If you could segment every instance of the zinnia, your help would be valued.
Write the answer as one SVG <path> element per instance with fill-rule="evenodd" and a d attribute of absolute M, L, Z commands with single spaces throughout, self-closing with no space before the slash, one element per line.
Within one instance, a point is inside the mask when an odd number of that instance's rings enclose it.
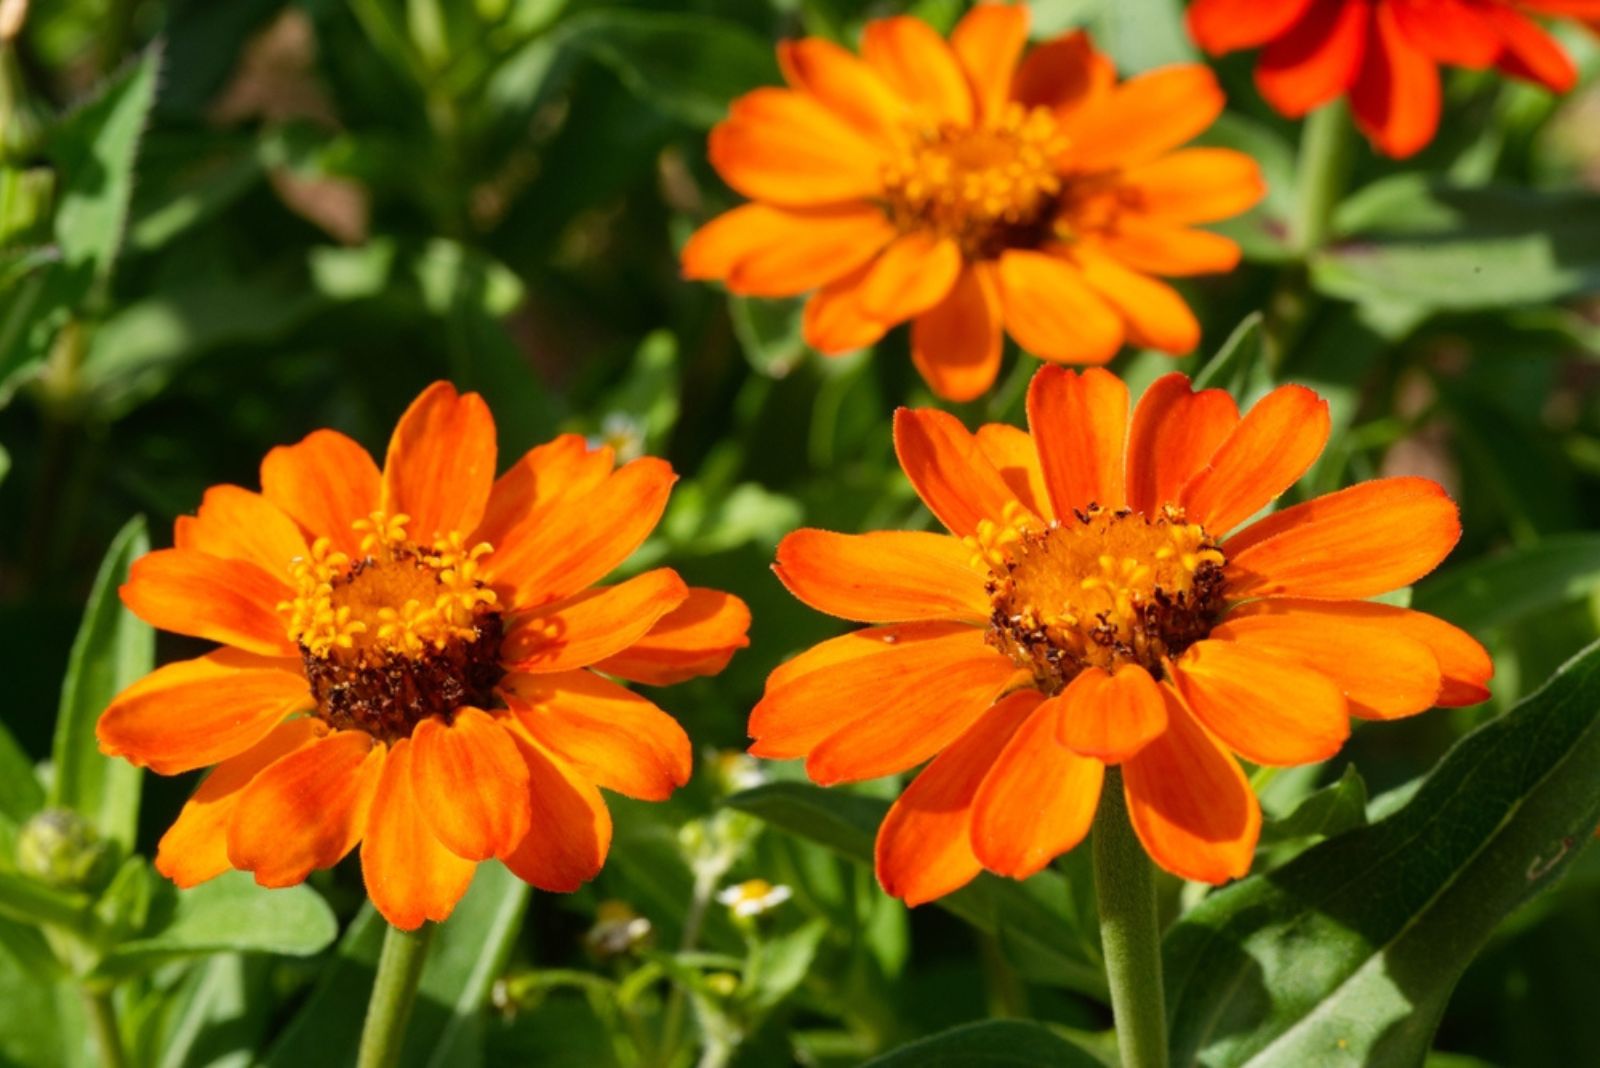
<path fill-rule="evenodd" d="M 1058 37 L 1023 54 L 1029 25 L 1026 8 L 985 3 L 965 16 L 947 41 L 912 16 L 870 22 L 858 56 L 820 38 L 785 42 L 778 53 L 790 89 L 760 88 L 740 98 L 710 138 L 710 161 L 731 187 L 753 200 L 709 222 L 683 250 L 683 269 L 690 278 L 722 280 L 735 294 L 785 296 L 816 291 L 805 308 L 804 333 L 811 346 L 831 354 L 871 345 L 897 324 L 911 319 L 911 358 L 937 394 L 968 400 L 991 386 L 1000 364 L 1003 330 L 1035 356 L 1068 363 L 1104 363 L 1127 341 L 1180 355 L 1197 345 L 1200 327 L 1180 294 L 1152 275 L 1182 276 L 1233 269 L 1240 255 L 1234 242 L 1191 225 L 1231 217 L 1251 207 L 1265 192 L 1259 170 L 1249 156 L 1215 147 L 1174 150 L 1205 130 L 1223 110 L 1224 98 L 1211 73 L 1199 64 L 1169 67 L 1118 84 L 1113 66 L 1080 32 Z"/>
<path fill-rule="evenodd" d="M 1330 758 L 1348 737 L 1348 716 L 1379 720 L 1483 700 L 1493 667 L 1481 646 L 1459 629 L 1426 614 L 1363 599 L 1404 586 L 1437 566 L 1460 536 L 1457 509 L 1436 484 L 1413 476 L 1370 481 L 1248 521 L 1298 479 L 1321 452 L 1330 430 L 1326 404 L 1302 386 L 1280 386 L 1241 417 L 1229 396 L 1172 373 L 1151 385 L 1129 424 L 1127 387 L 1107 371 L 1046 368 L 1035 376 L 1027 399 L 1031 434 L 999 424 L 971 433 L 946 412 L 902 409 L 894 425 L 899 461 L 926 505 L 950 532 L 793 533 L 780 544 L 776 572 L 795 596 L 820 611 L 875 625 L 820 644 L 776 669 L 749 724 L 756 756 L 805 759 L 808 775 L 823 785 L 887 776 L 933 759 L 891 808 L 877 838 L 877 875 L 887 891 L 915 904 L 949 893 L 984 869 L 1021 879 L 1078 843 L 1090 829 L 1107 765 L 1119 765 L 1132 825 L 1153 860 L 1179 876 L 1217 883 L 1247 872 L 1260 829 L 1259 805 L 1234 754 L 1261 765 L 1296 765 Z"/>
<path fill-rule="evenodd" d="M 447 918 L 480 861 L 497 858 L 540 889 L 571 892 L 601 869 L 611 839 L 611 818 L 596 786 L 643 799 L 663 799 L 690 776 L 691 745 L 679 725 L 653 703 L 603 676 L 659 685 L 719 671 L 746 640 L 748 611 L 730 595 L 688 587 L 671 569 L 656 569 L 612 586 L 590 587 L 628 557 L 659 521 L 675 477 L 664 461 L 644 457 L 613 471 L 612 451 L 570 434 L 533 449 L 496 481 L 496 429 L 484 400 L 440 382 L 420 394 L 394 430 L 382 472 L 356 442 L 327 429 L 267 453 L 259 493 L 226 484 L 207 491 L 197 515 L 177 520 L 174 547 L 137 560 L 120 594 L 133 613 L 159 628 L 223 644 L 210 654 L 162 667 L 117 696 L 98 724 L 101 749 L 166 775 L 217 765 L 158 845 L 157 869 L 185 887 L 236 867 L 266 886 L 289 886 L 340 860 L 359 843 L 366 886 L 376 909 L 400 929 Z"/>
<path fill-rule="evenodd" d="M 1600 0 L 1195 0 L 1187 14 L 1193 37 L 1212 54 L 1263 47 L 1255 78 L 1262 95 L 1281 113 L 1297 118 L 1348 93 L 1359 127 L 1381 151 L 1397 158 L 1412 155 L 1433 140 L 1442 107 L 1438 65 L 1497 70 L 1563 93 L 1573 88 L 1577 75 L 1573 64 L 1557 43 L 1533 20 L 1536 15 L 1600 17 Z"/>

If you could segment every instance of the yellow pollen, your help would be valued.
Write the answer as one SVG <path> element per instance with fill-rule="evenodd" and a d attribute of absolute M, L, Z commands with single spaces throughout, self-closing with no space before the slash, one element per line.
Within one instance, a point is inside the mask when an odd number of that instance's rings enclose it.
<path fill-rule="evenodd" d="M 481 559 L 493 550 L 486 542 L 468 548 L 463 535 L 455 531 L 424 548 L 408 541 L 405 530 L 409 517 L 376 512 L 352 525 L 361 538 L 362 559 L 352 562 L 346 554 L 332 551 L 329 538 L 316 539 L 309 556 L 291 561 L 290 574 L 296 597 L 277 606 L 286 615 L 288 636 L 314 658 L 323 659 L 341 654 L 358 662 L 377 663 L 394 654 L 413 659 L 444 649 L 451 641 L 470 642 L 477 637 L 478 617 L 496 605 L 496 594 L 480 583 Z"/>
<path fill-rule="evenodd" d="M 1181 509 L 1170 505 L 1151 516 L 1127 510 L 1111 511 L 1095 507 L 1042 529 L 1005 528 L 970 540 L 992 572 L 989 587 L 993 609 L 989 641 L 1033 673 L 1043 688 L 1055 693 L 1086 666 L 1110 669 L 1124 663 L 1139 663 L 1160 677 L 1164 662 L 1209 632 L 1223 603 L 1222 575 L 1223 553 L 1200 525 L 1187 522 Z"/>
<path fill-rule="evenodd" d="M 956 240 L 968 258 L 992 258 L 1008 247 L 1035 246 L 1047 236 L 1054 208 L 1063 186 L 1055 161 L 1068 145 L 1049 109 L 1011 103 L 992 126 L 974 127 L 946 124 L 932 130 L 915 130 L 883 171 L 883 182 L 891 217 L 903 232 L 924 231 Z"/>

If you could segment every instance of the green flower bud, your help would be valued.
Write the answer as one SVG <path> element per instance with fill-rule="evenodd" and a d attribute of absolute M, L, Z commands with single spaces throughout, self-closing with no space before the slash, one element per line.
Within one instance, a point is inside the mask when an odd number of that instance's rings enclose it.
<path fill-rule="evenodd" d="M 33 816 L 23 828 L 17 840 L 17 866 L 22 873 L 57 888 L 98 892 L 111 873 L 114 859 L 111 843 L 104 841 L 90 823 L 74 812 L 63 809 L 47 809 Z"/>

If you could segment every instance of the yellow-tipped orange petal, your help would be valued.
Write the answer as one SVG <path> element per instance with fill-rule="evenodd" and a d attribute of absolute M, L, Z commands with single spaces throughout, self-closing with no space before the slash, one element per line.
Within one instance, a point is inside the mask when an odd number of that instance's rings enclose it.
<path fill-rule="evenodd" d="M 1192 645 L 1173 666 L 1177 689 L 1200 720 L 1231 749 L 1254 763 L 1275 766 L 1293 766 L 1325 760 L 1337 753 L 1349 734 L 1348 705 L 1337 684 L 1298 662 L 1251 645 L 1218 640 L 1205 640 Z"/>
<path fill-rule="evenodd" d="M 1022 691 L 998 702 L 921 772 L 890 809 L 877 835 L 875 853 L 877 878 L 885 892 L 914 906 L 928 902 L 960 888 L 982 870 L 971 845 L 972 800 L 989 769 L 1011 735 L 1041 700 L 1037 691 Z"/>
<path fill-rule="evenodd" d="M 1093 368 L 1080 374 L 1058 368 L 1044 368 L 1033 377 L 1027 400 L 1028 421 L 1057 517 L 1068 517 L 1095 504 L 1113 510 L 1125 504 L 1124 453 L 1129 398 L 1126 387 L 1114 374 Z"/>
<path fill-rule="evenodd" d="M 736 651 L 749 645 L 750 610 L 740 598 L 717 590 L 691 587 L 683 604 L 657 621 L 647 634 L 626 649 L 595 664 L 597 670 L 638 683 L 661 686 L 722 672 Z"/>
<path fill-rule="evenodd" d="M 775 572 L 792 594 L 818 611 L 860 622 L 896 622 L 926 619 L 952 619 L 983 625 L 992 609 L 984 584 L 989 573 L 983 565 L 974 566 L 972 550 L 951 536 L 919 532 L 873 532 L 857 536 L 804 528 L 787 535 L 779 545 Z"/>
<path fill-rule="evenodd" d="M 392 926 L 408 931 L 417 929 L 424 921 L 445 922 L 467 889 L 476 869 L 475 863 L 457 856 L 442 845 L 430 830 L 414 792 L 411 740 L 401 738 L 390 750 L 377 787 L 361 853 L 362 878 L 374 907 Z"/>
<path fill-rule="evenodd" d="M 102 715 L 95 729 L 102 751 L 163 774 L 176 774 L 218 763 L 256 745 L 287 716 L 314 703 L 298 661 L 268 658 L 223 648 L 196 659 L 167 664 L 121 691 Z"/>
<path fill-rule="evenodd" d="M 263 495 L 296 521 L 313 537 L 328 536 L 336 550 L 352 555 L 359 552 L 360 535 L 351 528 L 355 520 L 364 519 L 380 506 L 381 474 L 369 453 L 349 437 L 332 430 L 317 430 L 292 446 L 280 446 L 269 451 L 261 463 L 260 474 Z"/>
<path fill-rule="evenodd" d="M 403 514 L 411 517 L 405 531 L 410 539 L 426 546 L 453 531 L 465 534 L 479 526 L 495 478 L 496 438 L 494 422 L 486 403 L 477 393 L 458 394 L 452 383 L 439 381 L 424 390 L 401 417 L 391 438 L 385 462 L 381 508 L 390 515 Z"/>
<path fill-rule="evenodd" d="M 339 731 L 316 740 L 269 765 L 242 790 L 228 825 L 227 856 L 233 868 L 252 872 L 258 885 L 275 888 L 299 884 L 314 870 L 332 867 L 354 848 L 364 834 L 372 799 L 384 764 L 386 748 L 361 731 Z"/>
<path fill-rule="evenodd" d="M 1183 878 L 1218 884 L 1248 873 L 1261 828 L 1260 806 L 1236 760 L 1194 720 L 1168 685 L 1160 688 L 1168 704 L 1168 729 L 1123 766 L 1124 787 L 1131 823 L 1149 855 L 1164 869 Z"/>
<path fill-rule="evenodd" d="M 285 657 L 298 655 L 298 648 L 288 639 L 285 619 L 275 607 L 293 595 L 284 581 L 245 561 L 220 559 L 194 550 L 174 549 L 151 552 L 132 563 L 128 580 L 119 591 L 123 603 L 141 619 L 159 629 L 215 641 L 260 655 Z"/>
<path fill-rule="evenodd" d="M 530 818 L 528 773 L 501 718 L 473 708 L 460 708 L 450 723 L 437 716 L 422 720 L 413 733 L 412 781 L 416 802 L 426 816 L 430 830 L 447 849 L 466 860 L 479 861 L 507 855 L 528 832 Z"/>
<path fill-rule="evenodd" d="M 1146 669 L 1136 664 L 1124 664 L 1113 675 L 1095 667 L 1085 668 L 1060 695 L 1057 741 L 1075 752 L 1107 764 L 1121 763 L 1131 758 L 1166 729 L 1166 705 L 1156 683 Z"/>
<path fill-rule="evenodd" d="M 502 662 L 521 672 L 563 672 L 591 665 L 624 650 L 645 636 L 654 624 L 685 601 L 689 589 L 671 568 L 663 568 L 644 573 L 614 586 L 594 588 L 518 619 L 507 634 L 500 653 Z"/>
<path fill-rule="evenodd" d="M 1306 387 L 1287 384 L 1272 391 L 1247 412 L 1213 454 L 1209 463 L 1190 479 L 1178 496 L 1191 521 L 1200 523 L 1214 536 L 1223 535 L 1259 511 L 1297 482 L 1321 453 L 1331 429 L 1327 403 Z"/>
<path fill-rule="evenodd" d="M 1103 763 L 1079 755 L 1056 742 L 1061 709 L 1059 699 L 1042 703 L 1014 733 L 990 768 L 974 798 L 971 834 L 973 852 L 987 870 L 1014 878 L 1027 878 L 1082 841 L 1093 822 L 1104 774 Z"/>
<path fill-rule="evenodd" d="M 642 800 L 664 800 L 689 780 L 693 754 L 689 739 L 678 722 L 651 702 L 625 688 L 584 670 L 560 675 L 510 675 L 500 683 L 501 692 L 523 728 L 545 748 L 556 755 L 582 777 L 608 789 Z"/>

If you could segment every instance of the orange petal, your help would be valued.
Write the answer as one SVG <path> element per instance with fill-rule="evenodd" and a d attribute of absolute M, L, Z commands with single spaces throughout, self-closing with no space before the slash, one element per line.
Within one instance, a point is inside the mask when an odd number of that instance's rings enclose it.
<path fill-rule="evenodd" d="M 424 720 L 414 729 L 413 791 L 432 832 L 449 851 L 472 862 L 506 856 L 530 830 L 529 776 L 507 730 L 505 719 L 474 708 L 459 708 L 450 723 L 437 715 Z"/>
<path fill-rule="evenodd" d="M 806 756 L 842 730 L 870 720 L 889 719 L 921 729 L 931 723 L 982 711 L 1016 670 L 1009 660 L 984 644 L 982 631 L 965 623 L 921 622 L 865 629 L 821 643 L 775 670 L 768 679 L 765 695 L 752 712 L 749 724 L 752 754 L 778 760 Z M 918 759 L 907 759 L 900 767 L 912 766 Z"/>
<path fill-rule="evenodd" d="M 1312 0 L 1278 0 L 1265 4 L 1258 0 L 1195 0 L 1187 10 L 1188 25 L 1192 36 L 1206 51 L 1215 55 L 1242 49 L 1258 47 L 1280 36 L 1305 13 Z"/>
<path fill-rule="evenodd" d="M 1254 207 L 1266 194 L 1266 185 L 1259 166 L 1253 158 L 1241 152 L 1220 148 L 1190 148 L 1176 152 L 1124 173 L 1125 186 L 1138 195 L 1141 211 L 1177 223 L 1209 222 L 1233 217 Z"/>
<path fill-rule="evenodd" d="M 362 731 L 340 731 L 318 739 L 277 761 L 258 774 L 241 792 L 227 832 L 227 857 L 233 868 L 252 872 L 258 885 L 275 888 L 302 883 L 312 870 L 332 867 L 360 842 L 384 762 L 385 748 Z"/>
<path fill-rule="evenodd" d="M 333 430 L 317 430 L 293 446 L 279 446 L 269 451 L 261 463 L 260 474 L 263 495 L 296 521 L 313 536 L 328 536 L 336 550 L 354 555 L 359 552 L 360 535 L 352 529 L 352 524 L 378 508 L 381 491 L 381 474 L 367 451 L 348 437 Z"/>
<path fill-rule="evenodd" d="M 1038 454 L 1031 436 L 1025 431 L 1007 424 L 984 424 L 975 434 L 978 445 L 1016 497 L 1034 513 L 1047 520 L 1055 515 L 1048 498 L 1048 492 Z"/>
<path fill-rule="evenodd" d="M 1298 662 L 1333 681 L 1346 696 L 1350 714 L 1364 719 L 1392 719 L 1412 715 L 1433 707 L 1441 688 L 1442 677 L 1436 657 L 1426 644 L 1386 628 L 1378 619 L 1344 612 L 1342 602 L 1287 602 L 1277 599 L 1254 602 L 1233 611 L 1209 634 L 1212 639 L 1233 642 Z"/>
<path fill-rule="evenodd" d="M 1441 81 L 1434 61 L 1405 37 L 1387 4 L 1376 8 L 1368 35 L 1360 73 L 1351 91 L 1350 100 L 1356 123 L 1383 152 L 1396 158 L 1406 158 L 1421 150 L 1432 139 L 1439 122 L 1442 103 Z"/>
<path fill-rule="evenodd" d="M 442 922 L 448 919 L 473 878 L 477 866 L 447 850 L 431 832 L 413 788 L 412 742 L 402 738 L 391 748 L 375 793 L 361 856 L 363 880 L 375 908 L 392 926 L 411 932 L 427 921 Z"/>
<path fill-rule="evenodd" d="M 1238 265 L 1241 255 L 1238 245 L 1230 239 L 1207 231 L 1189 229 L 1161 220 L 1151 219 L 1125 213 L 1118 221 L 1116 231 L 1096 234 L 1090 242 L 1129 267 L 1147 273 L 1175 277 L 1228 272 Z"/>
<path fill-rule="evenodd" d="M 710 162 L 731 187 L 748 197 L 785 206 L 815 206 L 871 198 L 881 190 L 882 149 L 812 96 L 789 90 L 762 87 L 733 101 L 729 118 L 712 129 L 708 146 Z"/>
<path fill-rule="evenodd" d="M 1334 0 L 1314 0 L 1303 18 L 1264 50 L 1254 76 L 1261 94 L 1275 109 L 1291 117 L 1299 117 L 1339 97 L 1356 82 L 1367 47 L 1367 33 L 1375 5 Z"/>
<path fill-rule="evenodd" d="M 289 639 L 285 620 L 275 607 L 293 595 L 283 580 L 243 561 L 222 559 L 184 548 L 151 552 L 135 561 L 119 593 L 125 605 L 141 619 L 159 629 L 219 642 L 266 656 L 294 656 L 299 651 Z"/>
<path fill-rule="evenodd" d="M 1179 499 L 1190 518 L 1218 537 L 1242 523 L 1290 488 L 1321 454 L 1331 428 L 1327 403 L 1308 388 L 1287 384 L 1272 391 L 1249 410 L 1217 448 L 1208 464 L 1197 472 L 1180 491 Z"/>
<path fill-rule="evenodd" d="M 738 207 L 707 223 L 690 238 L 681 253 L 685 278 L 723 280 L 732 292 L 755 296 L 787 296 L 807 292 L 847 274 L 877 254 L 896 234 L 881 208 L 868 204 L 809 210 L 777 208 L 755 202 Z"/>
<path fill-rule="evenodd" d="M 1028 422 L 1057 517 L 1066 517 L 1093 504 L 1112 510 L 1124 506 L 1123 456 L 1127 423 L 1128 395 L 1126 386 L 1116 376 L 1097 368 L 1078 373 L 1047 366 L 1034 375 L 1027 398 Z"/>
<path fill-rule="evenodd" d="M 987 772 L 1013 733 L 1036 706 L 1041 696 L 1035 691 L 1023 691 L 1003 699 L 986 712 L 965 733 L 929 763 L 891 807 L 879 831 L 875 846 L 877 878 L 885 892 L 915 907 L 956 890 L 982 871 L 971 845 L 972 802 Z"/>
<path fill-rule="evenodd" d="M 506 534 L 494 553 L 484 560 L 484 573 L 492 584 L 510 587 L 504 604 L 526 607 L 565 599 L 611 572 L 639 547 L 658 522 L 676 478 L 667 462 L 647 456 L 629 463 L 586 492 L 563 497 L 558 506 L 527 515 Z"/>
<path fill-rule="evenodd" d="M 231 649 L 221 649 L 199 658 L 165 665 L 120 692 L 100 718 L 96 730 L 102 752 L 169 776 L 213 764 L 253 747 L 290 713 L 310 707 L 314 702 L 298 661 L 265 658 Z"/>
<path fill-rule="evenodd" d="M 612 821 L 605 803 L 596 787 L 532 740 L 523 730 L 511 732 L 529 779 L 532 816 L 527 833 L 503 862 L 518 877 L 545 892 L 570 893 L 597 874 L 603 865 L 612 838 Z"/>
<path fill-rule="evenodd" d="M 1043 359 L 1074 364 L 1097 364 L 1109 361 L 1122 345 L 1124 334 L 1122 321 L 1087 284 L 1078 268 L 1057 256 L 1037 251 L 1009 250 L 1002 254 L 997 271 L 998 287 L 1005 327 L 1023 349 Z"/>
<path fill-rule="evenodd" d="M 861 281 L 857 299 L 864 314 L 886 323 L 897 323 L 916 316 L 941 302 L 951 290 L 962 270 L 962 256 L 955 241 L 922 231 L 915 231 L 894 240 L 872 264 Z"/>
<path fill-rule="evenodd" d="M 714 589 L 691 587 L 683 604 L 657 621 L 646 635 L 625 650 L 595 664 L 597 670 L 638 683 L 663 687 L 692 678 L 718 674 L 724 669 L 736 651 L 749 645 L 750 610 L 740 598 Z"/>
<path fill-rule="evenodd" d="M 1439 706 L 1456 707 L 1482 702 L 1490 695 L 1487 685 L 1493 674 L 1493 663 L 1485 648 L 1463 630 L 1431 615 L 1396 606 L 1362 601 L 1320 601 L 1285 598 L 1268 598 L 1232 608 L 1223 623 L 1232 628 L 1255 617 L 1314 619 L 1349 628 L 1355 627 L 1396 640 L 1402 644 L 1419 643 L 1427 648 L 1436 663 L 1442 689 L 1431 701 Z M 1348 670 L 1354 672 L 1362 665 L 1353 659 Z M 1378 708 L 1380 694 L 1368 703 Z M 1323 672 L 1338 680 L 1340 676 L 1331 671 Z M 1352 704 L 1353 714 L 1364 714 Z"/>
<path fill-rule="evenodd" d="M 1429 5 L 1396 5 L 1394 12 L 1396 25 L 1413 45 L 1441 63 L 1481 70 L 1493 64 L 1500 50 L 1498 37 L 1486 16 L 1487 6 L 1480 7 L 1458 0 L 1437 0 Z"/>
<path fill-rule="evenodd" d="M 624 650 L 645 636 L 656 622 L 683 603 L 689 590 L 674 570 L 663 568 L 644 573 L 615 586 L 595 588 L 517 619 L 509 631 L 501 651 L 502 662 L 520 672 L 562 672 L 585 667 Z"/>
<path fill-rule="evenodd" d="M 1200 342 L 1200 325 L 1183 297 L 1168 284 L 1127 268 L 1114 258 L 1087 246 L 1075 251 L 1073 258 L 1087 283 L 1123 320 L 1128 340 L 1133 344 L 1180 356 L 1192 352 Z"/>
<path fill-rule="evenodd" d="M 1079 844 L 1092 826 L 1104 773 L 1104 764 L 1074 753 L 1056 742 L 1061 709 L 1058 701 L 1048 701 L 1038 707 L 1014 733 L 988 771 L 972 803 L 971 843 L 974 853 L 987 870 L 1021 880 L 1039 872 L 1056 857 Z"/>
<path fill-rule="evenodd" d="M 778 42 L 778 59 L 786 81 L 795 89 L 810 95 L 869 138 L 877 141 L 897 137 L 911 117 L 910 108 L 870 65 L 839 45 L 822 38 L 810 37 L 799 40 Z"/>
<path fill-rule="evenodd" d="M 1083 108 L 1092 106 L 1107 95 L 1116 84 L 1116 71 L 1109 59 L 1095 50 L 1087 34 L 1080 30 L 1067 33 L 1037 45 L 1028 52 L 1018 68 L 1011 87 L 1011 98 L 1027 108 L 1046 107 L 1055 112 L 1058 120 L 1067 118 Z"/>
<path fill-rule="evenodd" d="M 581 497 L 600 485 L 613 470 L 614 454 L 609 446 L 590 447 L 582 434 L 563 434 L 550 442 L 531 449 L 494 483 L 482 521 L 469 540 L 472 545 L 485 540 L 497 548 L 506 543 L 507 535 L 518 525 L 534 523 L 562 500 Z"/>
<path fill-rule="evenodd" d="M 860 622 L 893 622 L 929 619 L 952 619 L 985 625 L 992 609 L 984 585 L 988 572 L 983 566 L 973 567 L 973 551 L 955 538 L 941 534 L 917 532 L 873 532 L 857 536 L 803 528 L 787 535 L 778 546 L 776 574 L 793 595 L 816 610 Z"/>
<path fill-rule="evenodd" d="M 175 530 L 175 546 L 208 554 L 215 557 L 252 563 L 271 576 L 282 577 L 289 573 L 291 560 L 308 555 L 307 542 L 294 520 L 262 495 L 232 485 L 218 485 L 206 490 L 196 517 L 179 517 Z"/>
<path fill-rule="evenodd" d="M 1000 521 L 1016 497 L 979 447 L 975 437 L 951 414 L 931 409 L 898 409 L 894 418 L 894 437 L 899 463 L 928 509 L 956 536 L 974 535 L 981 520 Z"/>
<path fill-rule="evenodd" d="M 1168 707 L 1168 729 L 1123 766 L 1124 788 L 1131 822 L 1147 853 L 1164 869 L 1183 878 L 1216 884 L 1243 876 L 1249 869 L 1261 827 L 1260 807 L 1238 763 L 1190 714 L 1169 685 L 1160 687 Z"/>
<path fill-rule="evenodd" d="M 899 95 L 927 120 L 967 126 L 975 120 L 975 102 L 962 69 L 950 47 L 927 23 L 909 15 L 868 22 L 862 37 L 862 56 Z"/>
<path fill-rule="evenodd" d="M 806 302 L 802 322 L 802 335 L 807 344 L 822 353 L 832 355 L 861 349 L 876 343 L 892 325 L 867 314 L 860 301 L 861 288 L 870 268 L 868 264 L 826 285 Z"/>
<path fill-rule="evenodd" d="M 1491 22 L 1503 45 L 1495 66 L 1509 75 L 1537 83 L 1555 93 L 1569 93 L 1578 83 L 1578 70 L 1571 59 L 1556 40 L 1527 15 L 1508 6 L 1484 6 L 1480 15 Z M 1570 12 L 1600 19 L 1600 6 L 1588 5 Z M 1559 12 L 1552 6 L 1552 13 Z"/>
<path fill-rule="evenodd" d="M 650 701 L 590 672 L 578 671 L 560 675 L 508 675 L 499 688 L 523 728 L 547 750 L 555 754 L 584 779 L 631 797 L 654 801 L 665 800 L 691 777 L 692 750 L 689 738 L 677 721 Z"/>
<path fill-rule="evenodd" d="M 1225 101 L 1223 93 L 1210 69 L 1200 64 L 1179 64 L 1138 75 L 1119 86 L 1093 107 L 1080 109 L 1064 123 L 1062 132 L 1071 144 L 1062 161 L 1072 169 L 1091 172 L 1144 163 L 1171 151 L 1205 131 L 1223 111 Z"/>
<path fill-rule="evenodd" d="M 966 14 L 957 24 L 951 34 L 950 44 L 966 76 L 975 98 L 980 119 L 992 120 L 998 117 L 1008 102 L 1012 80 L 1028 36 L 1029 12 L 1025 6 L 994 3 L 981 3 Z"/>
<path fill-rule="evenodd" d="M 1408 585 L 1437 567 L 1459 540 L 1460 526 L 1456 505 L 1435 482 L 1414 476 L 1369 481 L 1283 509 L 1249 526 L 1225 543 L 1227 590 L 1231 600 L 1281 595 L 1326 599 L 1360 599 Z"/>
<path fill-rule="evenodd" d="M 1075 752 L 1107 764 L 1121 763 L 1131 758 L 1166 729 L 1167 712 L 1164 699 L 1150 674 L 1137 664 L 1126 664 L 1112 674 L 1093 666 L 1082 671 L 1059 697 L 1060 707 L 1056 740 Z"/>
<path fill-rule="evenodd" d="M 192 887 L 230 870 L 227 849 L 227 829 L 245 787 L 264 769 L 326 734 L 326 727 L 318 718 L 302 717 L 280 723 L 253 747 L 221 763 L 203 781 L 159 842 L 155 863 L 157 870 L 182 888 Z"/>
<path fill-rule="evenodd" d="M 1239 421 L 1237 406 L 1225 390 L 1209 389 L 1194 392 L 1186 374 L 1174 373 L 1159 378 L 1146 389 L 1134 412 L 1127 451 L 1127 505 L 1149 515 L 1167 503 L 1175 503 L 1182 486 L 1208 462 Z"/>
<path fill-rule="evenodd" d="M 408 538 L 425 545 L 454 531 L 466 534 L 479 526 L 495 478 L 496 439 L 494 422 L 485 401 L 476 393 L 458 394 L 453 384 L 440 380 L 423 391 L 402 416 L 391 437 L 384 468 L 382 506 L 385 513 L 409 515 Z"/>
<path fill-rule="evenodd" d="M 1275 766 L 1293 766 L 1321 761 L 1335 755 L 1349 734 L 1348 705 L 1338 686 L 1324 676 L 1295 661 L 1251 645 L 1206 639 L 1191 646 L 1174 665 L 1173 675 L 1184 700 L 1205 725 L 1233 750 L 1254 763 Z"/>
<path fill-rule="evenodd" d="M 937 395 L 948 400 L 964 401 L 974 399 L 992 387 L 1000 366 L 1003 346 L 1003 324 L 999 299 L 990 269 L 978 264 L 960 271 L 942 300 L 917 317 L 912 326 L 912 362 Z"/>

